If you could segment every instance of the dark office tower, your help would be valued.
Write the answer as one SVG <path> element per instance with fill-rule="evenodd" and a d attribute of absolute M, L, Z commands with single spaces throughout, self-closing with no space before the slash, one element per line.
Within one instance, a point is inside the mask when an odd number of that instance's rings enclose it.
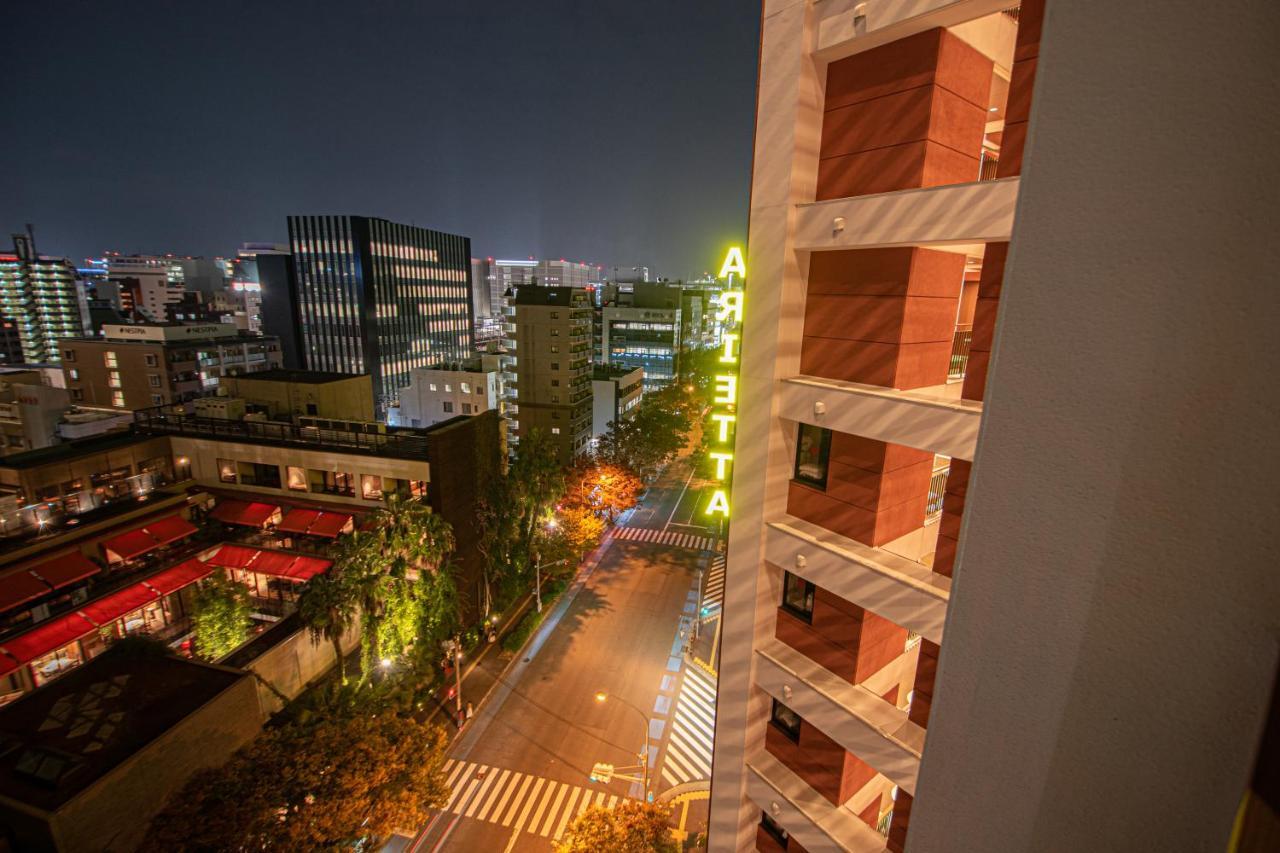
<path fill-rule="evenodd" d="M 376 401 L 380 412 L 397 399 L 399 390 L 409 384 L 411 369 L 447 361 L 461 361 L 471 353 L 473 320 L 470 293 L 470 238 L 373 218 L 354 216 L 293 216 L 288 219 L 301 352 L 307 369 L 372 374 Z"/>

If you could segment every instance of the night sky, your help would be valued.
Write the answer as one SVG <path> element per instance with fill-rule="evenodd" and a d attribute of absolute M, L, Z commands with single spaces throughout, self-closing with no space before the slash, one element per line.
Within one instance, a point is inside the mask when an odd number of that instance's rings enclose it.
<path fill-rule="evenodd" d="M 745 239 L 760 5 L 752 0 L 492 0 L 321 2 L 47 2 L 8 3 L 0 70 L 4 86 L 0 239 L 32 222 L 40 252 L 80 259 L 110 251 L 226 256 L 244 241 L 284 241 L 289 213 L 343 213 L 376 216 L 469 235 L 475 256 L 548 257 L 611 264 L 648 263 L 662 276 L 681 277 L 712 268 L 728 242 Z"/>

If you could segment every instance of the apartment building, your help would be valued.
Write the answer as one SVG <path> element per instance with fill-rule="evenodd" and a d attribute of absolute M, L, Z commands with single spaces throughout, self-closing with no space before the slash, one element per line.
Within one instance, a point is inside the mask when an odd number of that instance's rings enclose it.
<path fill-rule="evenodd" d="M 527 285 L 517 288 L 512 303 L 506 345 L 514 354 L 514 388 L 519 412 L 512 424 L 513 442 L 537 430 L 549 438 L 556 447 L 559 459 L 566 464 L 588 449 L 592 430 L 591 377 L 591 309 L 588 291 L 581 288 Z"/>
<path fill-rule="evenodd" d="M 231 324 L 104 324 L 102 338 L 64 338 L 59 343 L 66 387 L 74 403 L 120 409 L 137 410 L 189 400 L 215 391 L 221 377 L 281 367 L 282 358 L 278 340 L 274 337 L 245 334 Z"/>
<path fill-rule="evenodd" d="M 411 373 L 410 385 L 401 392 L 399 406 L 388 410 L 388 422 L 395 425 L 414 427 L 429 426 L 461 415 L 470 416 L 493 410 L 503 415 L 503 386 L 500 369 L 495 363 L 487 366 L 478 358 L 464 362 L 448 363 L 428 368 L 415 368 Z"/>
<path fill-rule="evenodd" d="M 617 291 L 613 303 L 603 305 L 601 311 L 601 360 L 604 364 L 643 369 L 646 390 L 653 390 L 670 383 L 678 375 L 683 341 L 682 322 L 685 318 L 681 305 L 686 303 L 686 294 L 678 286 L 656 283 L 636 283 L 632 292 Z M 688 304 L 698 304 L 699 322 L 701 318 L 700 300 L 690 299 Z"/>
<path fill-rule="evenodd" d="M 83 289 L 78 286 L 78 276 L 75 266 L 65 258 L 37 255 L 30 235 L 14 235 L 15 250 L 11 253 L 0 253 L 0 338 L 5 339 L 3 348 L 9 363 L 57 363 L 59 354 L 57 341 L 62 337 L 84 335 L 88 326 L 88 306 Z"/>
<path fill-rule="evenodd" d="M 594 367 L 592 375 L 592 407 L 593 415 L 592 438 L 597 441 L 608 429 L 610 423 L 634 417 L 636 408 L 641 402 L 644 390 L 644 372 L 642 368 L 631 368 L 604 365 Z"/>
<path fill-rule="evenodd" d="M 764 0 L 740 379 L 734 381 L 737 425 L 709 828 L 711 851 L 1260 850 L 1231 837 L 1253 769 L 1276 766 L 1258 747 L 1278 675 L 1273 560 L 1276 395 L 1236 395 L 1228 388 L 1268 385 L 1279 363 L 1275 341 L 1274 243 L 1264 229 L 1277 213 L 1275 196 L 1247 190 L 1275 180 L 1275 124 L 1233 122 L 1275 86 L 1274 11 L 1233 1 L 1205 16 L 1199 5 L 1037 1 L 1013 8 L 978 0 L 872 3 Z M 1226 125 L 1239 130 L 1218 169 L 1205 169 L 1201 158 Z"/>

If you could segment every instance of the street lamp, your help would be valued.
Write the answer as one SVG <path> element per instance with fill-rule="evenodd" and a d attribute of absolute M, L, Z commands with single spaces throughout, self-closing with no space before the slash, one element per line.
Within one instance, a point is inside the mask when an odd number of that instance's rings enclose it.
<path fill-rule="evenodd" d="M 649 739 L 650 721 L 648 716 L 641 710 L 633 704 L 619 697 L 612 697 L 625 706 L 635 711 L 641 717 L 644 729 L 644 749 L 640 757 L 642 773 L 642 782 L 646 802 L 649 796 L 649 765 L 650 743 Z M 611 697 L 606 691 L 597 691 L 594 697 L 597 704 L 605 704 Z"/>

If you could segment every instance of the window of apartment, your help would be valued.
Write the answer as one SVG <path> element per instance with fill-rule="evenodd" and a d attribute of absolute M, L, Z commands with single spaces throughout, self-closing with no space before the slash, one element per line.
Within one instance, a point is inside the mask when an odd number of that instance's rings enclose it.
<path fill-rule="evenodd" d="M 149 374 L 148 379 L 150 387 L 157 388 L 161 387 L 162 383 L 161 376 L 157 374 Z"/>
<path fill-rule="evenodd" d="M 112 351 L 106 351 L 104 354 L 104 366 L 113 368 L 118 366 L 116 352 Z"/>
<path fill-rule="evenodd" d="M 802 718 L 794 711 L 775 699 L 773 702 L 770 723 L 794 742 L 799 742 Z"/>
<path fill-rule="evenodd" d="M 429 383 L 429 390 L 433 392 L 434 392 L 438 391 L 437 386 L 435 383 Z"/>
<path fill-rule="evenodd" d="M 62 357 L 65 362 L 75 363 L 76 359 L 76 351 L 72 350 L 67 350 L 62 352 Z"/>
<path fill-rule="evenodd" d="M 787 847 L 789 836 L 785 829 L 779 824 L 766 812 L 761 811 L 760 827 L 780 845 L 784 848 Z"/>
<path fill-rule="evenodd" d="M 796 480 L 824 489 L 826 488 L 831 438 L 830 430 L 802 423 L 799 427 L 797 442 L 797 451 L 794 476 Z"/>
<path fill-rule="evenodd" d="M 554 387 L 559 387 L 559 383 L 560 384 L 558 379 L 552 379 L 551 382 L 551 386 Z"/>
<path fill-rule="evenodd" d="M 450 401 L 443 401 L 442 404 L 443 411 L 446 413 L 453 413 L 453 403 Z"/>
<path fill-rule="evenodd" d="M 8 441 L 8 446 L 13 447 L 22 447 L 24 444 L 24 437 L 21 435 L 10 435 L 7 437 Z"/>
<path fill-rule="evenodd" d="M 147 353 L 149 354 L 145 354 L 145 362 L 146 366 L 153 367 L 158 366 L 158 359 L 156 355 L 151 353 Z"/>
<path fill-rule="evenodd" d="M 428 498 L 428 482 L 421 480 L 409 480 L 410 493 L 413 497 L 424 499 Z"/>
<path fill-rule="evenodd" d="M 383 484 L 382 477 L 377 475 L 361 475 L 361 493 L 363 498 L 367 500 L 381 500 L 383 495 Z"/>
<path fill-rule="evenodd" d="M 78 381 L 80 379 L 80 375 L 78 369 L 70 369 L 68 373 L 69 373 L 69 378 L 74 381 Z"/>
<path fill-rule="evenodd" d="M 559 319 L 559 313 L 557 312 L 550 312 L 550 319 L 554 320 Z"/>
<path fill-rule="evenodd" d="M 307 478 L 305 469 L 288 465 L 286 473 L 287 481 L 287 486 L 290 490 L 306 492 L 308 489 Z"/>
<path fill-rule="evenodd" d="M 71 398 L 74 401 L 83 401 L 84 397 L 84 393 L 82 389 L 75 388 L 70 390 Z"/>
<path fill-rule="evenodd" d="M 250 485 L 264 488 L 277 489 L 281 488 L 281 482 L 279 466 L 274 464 L 252 463 L 241 462 L 237 466 L 237 472 L 239 476 L 239 482 L 244 485 Z"/>
<path fill-rule="evenodd" d="M 108 377 L 108 386 L 114 388 L 121 388 L 122 384 L 121 373 L 117 370 L 110 370 Z"/>
<path fill-rule="evenodd" d="M 469 403 L 462 403 L 462 414 L 472 414 L 473 406 Z"/>
<path fill-rule="evenodd" d="M 471 387 L 469 383 L 463 382 L 459 384 L 460 386 L 461 393 L 467 394 L 471 394 Z"/>
<path fill-rule="evenodd" d="M 549 365 L 551 370 L 560 370 L 560 362 L 553 362 Z"/>
<path fill-rule="evenodd" d="M 551 345 L 550 350 L 551 354 L 559 354 L 559 349 L 558 345 Z"/>
<path fill-rule="evenodd" d="M 237 467 L 234 460 L 224 459 L 218 459 L 217 463 L 220 481 L 227 483 L 237 483 Z"/>
<path fill-rule="evenodd" d="M 125 407 L 125 399 L 122 391 L 117 390 L 112 392 L 112 404 L 114 407 L 121 408 Z"/>
<path fill-rule="evenodd" d="M 554 328 L 550 330 L 550 336 L 553 337 L 558 337 L 559 335 L 559 329 L 554 329 Z"/>
<path fill-rule="evenodd" d="M 345 472 L 337 472 L 314 469 L 308 469 L 308 476 L 314 482 L 319 484 L 319 488 L 311 491 L 319 491 L 330 494 L 349 496 L 355 496 L 355 478 L 353 474 Z"/>
<path fill-rule="evenodd" d="M 812 621 L 815 593 L 815 588 L 813 584 L 787 571 L 784 575 L 783 598 L 782 605 L 785 610 L 806 621 Z"/>
<path fill-rule="evenodd" d="M 158 394 L 151 394 L 151 401 L 153 405 L 162 405 L 164 401 L 163 395 Z"/>
<path fill-rule="evenodd" d="M 444 386 L 444 389 L 446 393 L 452 393 L 452 388 L 450 384 L 446 383 Z"/>
<path fill-rule="evenodd" d="M 552 395 L 551 398 L 551 403 L 554 404 L 558 404 L 559 402 L 559 396 L 557 395 Z"/>
<path fill-rule="evenodd" d="M 554 435 L 558 435 L 562 432 L 561 431 L 559 427 L 553 427 L 550 432 Z"/>

